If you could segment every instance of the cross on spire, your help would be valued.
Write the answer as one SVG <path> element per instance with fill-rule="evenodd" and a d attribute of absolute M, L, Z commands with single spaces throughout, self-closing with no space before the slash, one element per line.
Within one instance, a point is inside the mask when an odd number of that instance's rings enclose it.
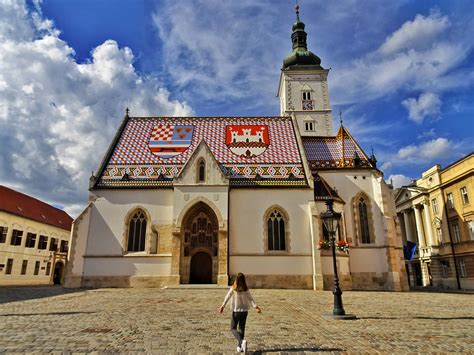
<path fill-rule="evenodd" d="M 300 22 L 299 14 L 299 10 L 300 8 L 298 2 L 298 0 L 296 0 L 295 10 L 296 12 L 297 22 Z"/>
<path fill-rule="evenodd" d="M 343 125 L 342 110 L 339 111 L 340 125 L 342 126 Z"/>

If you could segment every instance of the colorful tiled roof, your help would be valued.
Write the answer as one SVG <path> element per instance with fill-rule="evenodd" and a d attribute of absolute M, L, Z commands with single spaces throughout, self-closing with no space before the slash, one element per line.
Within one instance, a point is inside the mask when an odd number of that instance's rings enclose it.
<path fill-rule="evenodd" d="M 53 226 L 69 231 L 70 231 L 73 220 L 67 213 L 61 210 L 34 198 L 1 185 L 0 186 L 0 210 L 9 213 Z"/>
<path fill-rule="evenodd" d="M 312 137 L 302 137 L 303 144 L 308 162 L 311 170 L 343 168 L 375 168 L 372 162 L 346 129 L 342 124 L 336 136 Z"/>
<path fill-rule="evenodd" d="M 171 186 L 174 178 L 178 176 L 200 142 L 204 140 L 218 163 L 224 175 L 228 177 L 232 186 L 307 186 L 301 157 L 291 119 L 287 117 L 183 117 L 179 118 L 163 117 L 125 117 L 126 121 L 100 171 L 95 187 L 122 187 Z"/>

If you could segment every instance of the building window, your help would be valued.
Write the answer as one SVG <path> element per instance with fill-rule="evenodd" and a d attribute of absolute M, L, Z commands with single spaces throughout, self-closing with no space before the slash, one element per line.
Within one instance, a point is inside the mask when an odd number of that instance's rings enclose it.
<path fill-rule="evenodd" d="M 467 271 L 465 263 L 463 259 L 460 259 L 459 262 L 460 271 L 461 277 L 467 277 Z"/>
<path fill-rule="evenodd" d="M 67 253 L 68 249 L 68 241 L 64 240 L 61 240 L 60 248 L 60 252 Z"/>
<path fill-rule="evenodd" d="M 311 91 L 303 91 L 302 94 L 302 109 L 305 110 L 314 110 L 314 101 L 312 100 L 312 96 Z"/>
<path fill-rule="evenodd" d="M 11 245 L 20 246 L 22 241 L 22 239 L 23 231 L 18 230 L 14 229 L 12 233 L 11 243 L 10 243 Z"/>
<path fill-rule="evenodd" d="M 442 230 L 441 228 L 437 228 L 436 231 L 437 236 L 438 240 L 438 242 L 441 246 L 443 243 L 442 234 Z"/>
<path fill-rule="evenodd" d="M 10 275 L 12 271 L 13 261 L 13 259 L 9 259 L 11 258 L 7 259 L 6 270 L 5 274 Z"/>
<path fill-rule="evenodd" d="M 455 243 L 459 243 L 461 240 L 460 235 L 460 231 L 458 223 L 452 223 L 453 238 L 453 242 Z"/>
<path fill-rule="evenodd" d="M 436 199 L 432 199 L 432 209 L 434 214 L 437 214 L 438 212 L 437 199 L 435 198 Z"/>
<path fill-rule="evenodd" d="M 38 249 L 43 250 L 47 249 L 48 237 L 43 235 L 40 235 L 38 245 Z"/>
<path fill-rule="evenodd" d="M 314 131 L 314 122 L 312 121 L 306 121 L 304 122 L 305 126 L 305 131 Z"/>
<path fill-rule="evenodd" d="M 273 210 L 270 214 L 267 220 L 268 228 L 268 251 L 286 251 L 285 234 L 285 221 L 281 212 L 277 210 Z"/>
<path fill-rule="evenodd" d="M 28 260 L 23 260 L 22 265 L 21 271 L 21 275 L 26 275 Z"/>
<path fill-rule="evenodd" d="M 474 221 L 470 220 L 472 221 L 468 221 L 467 223 L 470 236 L 470 239 L 473 240 L 474 240 Z"/>
<path fill-rule="evenodd" d="M 205 161 L 202 159 L 201 159 L 198 165 L 198 182 L 205 182 Z"/>
<path fill-rule="evenodd" d="M 0 243 L 5 243 L 6 241 L 6 240 L 8 229 L 7 227 L 0 226 Z"/>
<path fill-rule="evenodd" d="M 130 220 L 129 225 L 128 238 L 128 242 L 127 251 L 132 252 L 145 251 L 145 241 L 147 221 L 144 212 L 139 210 L 134 214 L 133 214 Z"/>
<path fill-rule="evenodd" d="M 40 265 L 40 261 L 36 261 L 35 264 L 34 275 L 38 275 L 39 273 Z"/>
<path fill-rule="evenodd" d="M 58 239 L 56 238 L 51 238 L 50 244 L 49 251 L 57 251 L 58 247 Z"/>
<path fill-rule="evenodd" d="M 447 202 L 448 208 L 453 209 L 454 207 L 454 200 L 453 195 L 452 193 L 448 193 L 447 196 Z"/>
<path fill-rule="evenodd" d="M 443 278 L 447 278 L 449 275 L 449 262 L 444 260 L 440 262 L 441 264 L 442 272 L 442 276 Z"/>
<path fill-rule="evenodd" d="M 467 194 L 467 189 L 466 187 L 462 187 L 460 190 L 462 198 L 463 204 L 467 204 L 469 203 L 468 192 Z"/>
<path fill-rule="evenodd" d="M 29 248 L 33 248 L 35 247 L 36 239 L 36 234 L 32 233 L 27 233 L 27 235 L 25 247 Z"/>
<path fill-rule="evenodd" d="M 46 273 L 46 275 L 50 275 L 51 267 L 51 262 L 47 262 L 46 271 L 45 275 Z"/>
<path fill-rule="evenodd" d="M 370 238 L 369 225 L 367 210 L 367 204 L 364 198 L 362 196 L 359 200 L 358 204 L 359 218 L 360 223 L 359 226 L 359 231 L 362 244 L 366 244 L 371 242 Z"/>

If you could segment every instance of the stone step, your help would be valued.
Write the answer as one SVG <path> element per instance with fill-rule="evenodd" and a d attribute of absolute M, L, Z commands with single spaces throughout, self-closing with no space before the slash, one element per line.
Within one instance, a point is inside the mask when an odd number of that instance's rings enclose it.
<path fill-rule="evenodd" d="M 162 287 L 162 289 L 212 289 L 225 289 L 229 288 L 229 286 L 225 286 L 214 284 L 182 284 L 178 285 L 171 285 Z"/>

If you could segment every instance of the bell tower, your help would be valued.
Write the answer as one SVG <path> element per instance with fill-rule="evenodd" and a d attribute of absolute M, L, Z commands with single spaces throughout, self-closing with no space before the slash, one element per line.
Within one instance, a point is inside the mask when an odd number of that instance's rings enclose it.
<path fill-rule="evenodd" d="M 296 5 L 296 21 L 293 25 L 291 38 L 292 40 L 292 51 L 283 61 L 277 97 L 278 96 L 280 100 L 280 112 L 281 116 L 290 116 L 294 114 L 299 130 L 301 136 L 326 136 L 333 135 L 332 126 L 332 112 L 329 100 L 327 81 L 329 69 L 324 69 L 321 65 L 321 59 L 316 55 L 307 49 L 307 34 L 305 31 L 305 24 L 300 20 L 299 13 L 299 5 Z"/>

